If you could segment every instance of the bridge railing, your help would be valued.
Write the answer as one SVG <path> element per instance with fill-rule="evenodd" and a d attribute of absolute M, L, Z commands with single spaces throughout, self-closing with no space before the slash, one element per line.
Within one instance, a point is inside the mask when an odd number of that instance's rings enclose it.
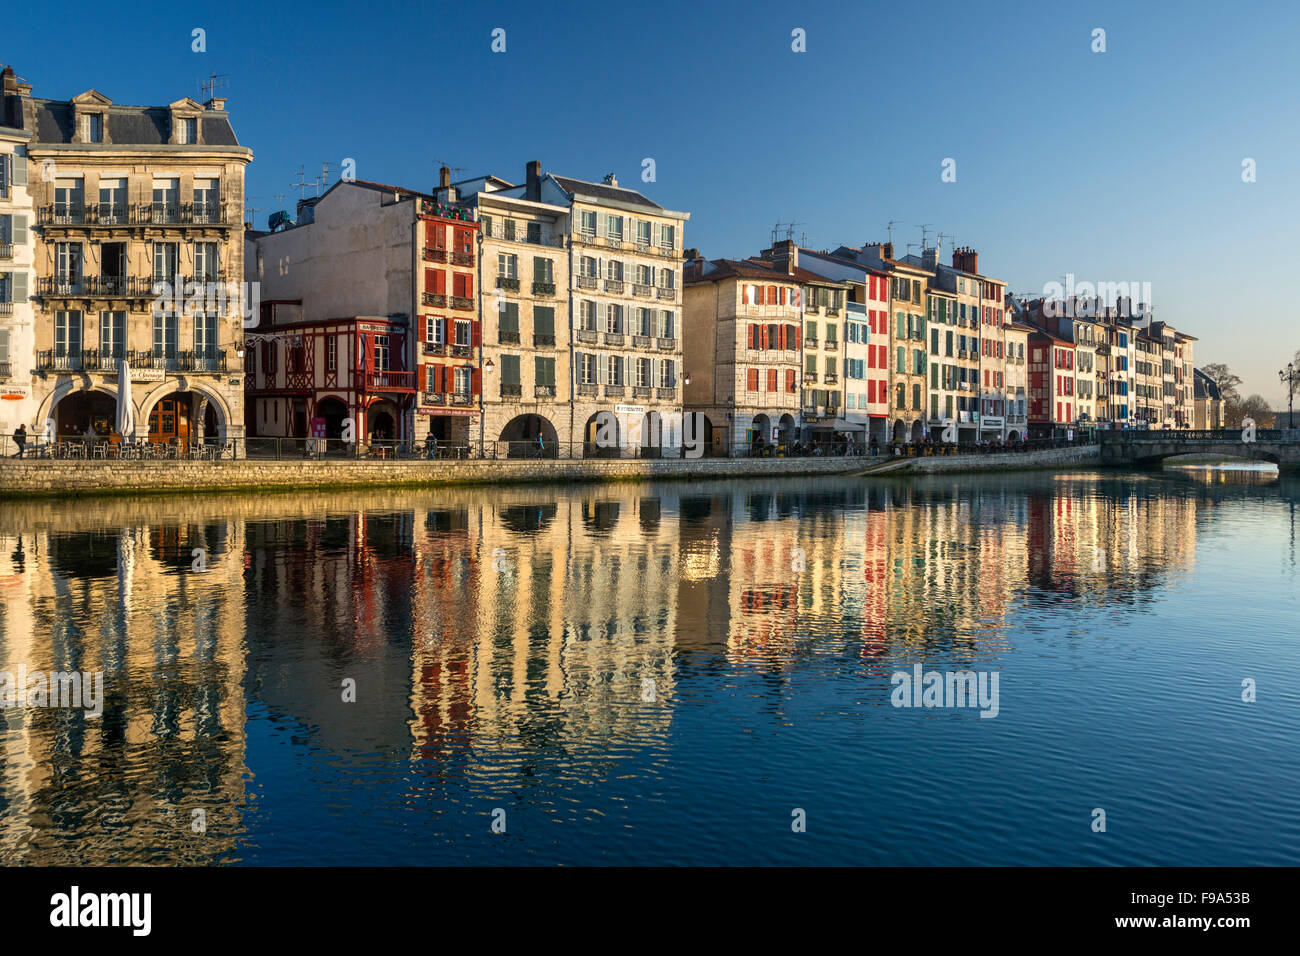
<path fill-rule="evenodd" d="M 1165 443 L 1178 442 L 1197 443 L 1210 441 L 1219 442 L 1241 442 L 1243 434 L 1243 429 L 1203 430 L 1102 430 L 1097 433 L 1103 442 L 1156 442 Z M 1300 440 L 1300 435 L 1294 430 L 1276 429 L 1257 429 L 1254 437 L 1257 442 Z"/>

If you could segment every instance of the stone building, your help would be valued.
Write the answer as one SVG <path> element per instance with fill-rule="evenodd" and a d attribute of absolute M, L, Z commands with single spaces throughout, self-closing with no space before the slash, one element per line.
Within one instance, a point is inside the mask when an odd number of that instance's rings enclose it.
<path fill-rule="evenodd" d="M 34 257 L 33 238 L 34 212 L 28 186 L 29 168 L 26 148 L 31 136 L 30 131 L 9 126 L 7 116 L 0 109 L 0 435 L 11 435 L 21 423 L 30 431 L 39 431 L 31 378 L 35 357 L 35 324 L 31 298 Z"/>
<path fill-rule="evenodd" d="M 2 79 L 4 124 L 27 134 L 28 190 L 35 215 L 32 279 L 35 375 L 31 383 L 35 419 L 52 421 L 57 436 L 117 436 L 114 429 L 121 364 L 129 368 L 135 439 L 187 442 L 205 438 L 223 441 L 243 436 L 242 329 L 250 298 L 240 283 L 243 273 L 244 170 L 253 153 L 237 141 L 222 97 L 199 103 L 187 97 L 163 106 L 125 106 L 92 89 L 65 101 L 34 98 L 30 87 L 6 68 Z"/>

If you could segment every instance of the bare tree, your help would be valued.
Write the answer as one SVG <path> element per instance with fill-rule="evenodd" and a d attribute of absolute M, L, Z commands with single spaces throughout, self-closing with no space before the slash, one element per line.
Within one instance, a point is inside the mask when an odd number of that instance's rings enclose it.
<path fill-rule="evenodd" d="M 1232 373 L 1228 366 L 1222 363 L 1212 363 L 1201 367 L 1201 371 L 1212 380 L 1218 387 L 1222 398 L 1227 405 L 1240 404 L 1240 399 L 1238 388 L 1242 383 L 1242 378 Z"/>

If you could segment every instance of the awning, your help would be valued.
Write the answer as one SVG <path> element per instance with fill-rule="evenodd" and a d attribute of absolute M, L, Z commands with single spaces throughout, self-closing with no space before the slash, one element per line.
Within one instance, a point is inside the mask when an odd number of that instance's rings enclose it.
<path fill-rule="evenodd" d="M 841 419 L 836 419 L 833 423 L 833 430 L 840 431 L 865 431 L 866 427 L 864 423 L 851 422 Z"/>

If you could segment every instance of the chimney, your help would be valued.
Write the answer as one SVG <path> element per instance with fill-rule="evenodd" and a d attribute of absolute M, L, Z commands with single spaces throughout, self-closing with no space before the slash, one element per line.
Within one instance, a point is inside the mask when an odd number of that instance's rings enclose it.
<path fill-rule="evenodd" d="M 777 241 L 772 248 L 764 251 L 763 258 L 772 260 L 776 266 L 783 269 L 787 275 L 792 275 L 798 266 L 798 247 L 791 239 Z"/>
<path fill-rule="evenodd" d="M 225 111 L 226 98 L 222 97 L 211 97 L 204 105 L 205 110 L 221 112 Z"/>
<path fill-rule="evenodd" d="M 695 248 L 691 248 L 684 250 L 683 257 L 685 261 L 691 261 L 699 258 L 699 251 Z"/>
<path fill-rule="evenodd" d="M 536 202 L 540 202 L 540 187 L 541 165 L 539 161 L 532 161 L 526 164 L 526 184 L 525 199 Z"/>
<path fill-rule="evenodd" d="M 439 188 L 445 191 L 450 187 L 450 168 L 444 165 L 440 167 Z"/>
<path fill-rule="evenodd" d="M 922 249 L 922 267 L 930 271 L 937 271 L 938 253 L 937 247 L 930 247 Z"/>
<path fill-rule="evenodd" d="M 610 173 L 605 175 L 603 180 L 604 184 L 617 188 L 618 186 L 618 182 L 614 173 Z"/>
<path fill-rule="evenodd" d="M 879 244 L 880 257 L 886 259 L 894 260 L 894 247 L 892 241 Z"/>
<path fill-rule="evenodd" d="M 952 260 L 953 269 L 978 275 L 978 254 L 972 247 L 962 247 L 954 250 Z"/>

